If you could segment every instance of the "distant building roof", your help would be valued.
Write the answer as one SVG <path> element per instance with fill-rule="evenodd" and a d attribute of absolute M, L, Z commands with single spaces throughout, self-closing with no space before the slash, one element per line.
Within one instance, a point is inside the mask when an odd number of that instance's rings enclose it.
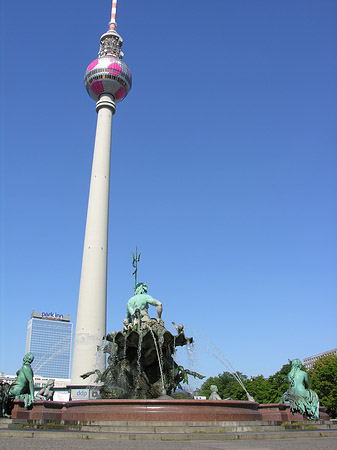
<path fill-rule="evenodd" d="M 327 351 L 308 357 L 303 359 L 303 363 L 304 367 L 309 370 L 310 369 L 314 366 L 315 362 L 323 357 L 328 355 L 333 354 L 337 355 L 337 348 L 335 348 L 335 349 Z"/>

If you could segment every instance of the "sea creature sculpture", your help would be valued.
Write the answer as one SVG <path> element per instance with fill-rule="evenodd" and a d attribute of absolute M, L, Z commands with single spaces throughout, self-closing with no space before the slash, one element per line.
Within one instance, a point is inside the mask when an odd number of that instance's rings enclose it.
<path fill-rule="evenodd" d="M 308 420 L 315 420 L 319 419 L 319 399 L 317 394 L 315 391 L 308 389 L 309 385 L 307 372 L 301 370 L 302 362 L 298 359 L 293 359 L 291 369 L 288 375 L 289 387 L 288 391 L 283 395 L 280 402 L 282 403 L 289 402 L 292 413 L 299 413 L 307 416 Z"/>
<path fill-rule="evenodd" d="M 210 400 L 222 400 L 219 394 L 218 393 L 218 387 L 215 385 L 211 385 L 210 388 L 211 389 L 211 393 L 209 399 Z"/>
<path fill-rule="evenodd" d="M 37 394 L 35 395 L 36 400 L 45 400 L 50 401 L 53 399 L 54 389 L 54 384 L 55 384 L 54 380 L 50 379 L 51 380 L 48 380 L 45 386 L 41 388 Z"/>

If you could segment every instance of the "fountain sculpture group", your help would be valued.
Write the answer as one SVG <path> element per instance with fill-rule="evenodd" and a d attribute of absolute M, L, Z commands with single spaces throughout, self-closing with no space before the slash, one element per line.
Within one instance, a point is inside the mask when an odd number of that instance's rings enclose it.
<path fill-rule="evenodd" d="M 85 379 L 96 373 L 96 381 L 100 385 L 101 399 L 132 399 L 142 401 L 156 399 L 174 401 L 170 395 L 183 383 L 188 383 L 188 374 L 201 379 L 205 377 L 196 372 L 186 369 L 175 361 L 176 348 L 182 346 L 193 344 L 193 338 L 186 338 L 182 324 L 177 325 L 173 322 L 176 332 L 175 336 L 166 329 L 162 317 L 162 303 L 151 296 L 147 293 L 148 287 L 145 283 L 137 283 L 137 258 L 134 257 L 135 277 L 135 284 L 134 295 L 127 303 L 127 317 L 123 321 L 123 328 L 120 332 L 113 331 L 106 336 L 103 342 L 101 351 L 108 353 L 108 366 L 102 374 L 99 370 L 90 371 L 81 376 Z M 0 385 L 1 408 L 0 415 L 6 416 L 10 411 L 12 398 L 23 400 L 26 409 L 31 409 L 34 400 L 52 400 L 53 386 L 52 380 L 34 397 L 33 372 L 31 367 L 34 357 L 30 352 L 23 357 L 23 365 L 17 373 L 17 378 L 11 386 Z M 296 359 L 292 361 L 292 368 L 288 375 L 289 389 L 282 397 L 281 403 L 289 403 L 292 414 L 299 413 L 311 420 L 319 419 L 319 400 L 317 394 L 308 388 L 308 377 L 306 372 L 301 369 L 302 365 L 300 360 Z M 249 402 L 238 402 L 231 399 L 222 400 L 217 391 L 217 386 L 212 385 L 210 401 L 218 403 L 227 403 L 228 407 L 239 409 L 244 404 L 251 404 L 256 414 L 258 405 L 250 395 Z M 151 318 L 148 310 L 150 305 L 156 307 L 157 317 Z M 264 407 L 269 405 L 260 405 Z"/>
<path fill-rule="evenodd" d="M 137 283 L 137 265 L 140 256 L 135 253 L 133 261 L 135 280 L 134 294 L 127 303 L 127 314 L 121 332 L 112 331 L 104 339 L 100 350 L 108 354 L 108 365 L 102 374 L 99 370 L 90 371 L 82 375 L 83 380 L 94 374 L 99 387 L 102 400 L 120 400 L 119 408 L 128 406 L 123 401 L 138 401 L 137 408 L 146 408 L 146 404 L 140 403 L 146 400 L 151 401 L 157 399 L 166 404 L 164 414 L 168 407 L 167 400 L 171 404 L 173 416 L 178 406 L 170 402 L 178 402 L 170 397 L 177 388 L 181 388 L 181 383 L 188 383 L 188 375 L 201 379 L 205 377 L 196 372 L 186 369 L 175 361 L 176 348 L 192 344 L 194 339 L 185 337 L 184 325 L 172 323 L 176 331 L 174 335 L 165 328 L 162 316 L 163 304 L 147 293 L 148 287 L 145 283 Z M 52 400 L 54 383 L 51 381 L 34 397 L 33 372 L 31 367 L 34 357 L 30 352 L 23 357 L 23 363 L 12 386 L 0 385 L 1 410 L 0 415 L 6 415 L 11 409 L 12 398 L 23 400 L 26 409 L 31 409 L 35 400 Z M 289 403 L 292 414 L 299 413 L 311 420 L 319 419 L 319 400 L 317 394 L 308 388 L 308 374 L 302 370 L 301 360 L 295 359 L 288 377 L 290 389 L 282 396 L 281 403 Z M 225 414 L 233 420 L 236 418 L 258 420 L 262 415 L 257 411 L 259 406 L 247 392 L 249 402 L 240 402 L 229 399 L 222 400 L 217 391 L 217 386 L 211 385 L 212 395 L 204 406 L 212 408 L 207 411 L 207 415 L 221 421 Z M 183 408 L 189 407 L 191 420 L 199 417 L 192 400 L 184 402 Z M 151 319 L 149 312 L 149 305 L 156 307 L 157 317 Z M 105 417 L 111 417 L 111 412 L 107 412 Z M 269 405 L 259 405 L 262 409 Z M 111 408 L 110 402 L 106 407 Z M 78 417 L 83 413 L 79 412 Z"/>
<path fill-rule="evenodd" d="M 141 401 L 158 399 L 164 402 L 177 402 L 170 396 L 183 382 L 188 383 L 188 374 L 200 379 L 204 377 L 177 364 L 174 358 L 176 347 L 193 344 L 193 338 L 187 338 L 184 333 L 184 328 L 182 324 L 177 325 L 173 322 L 176 332 L 175 336 L 165 328 L 162 318 L 162 303 L 147 294 L 147 285 L 143 283 L 135 283 L 135 295 L 127 302 L 127 317 L 123 322 L 123 328 L 120 332 L 113 331 L 107 335 L 103 342 L 102 349 L 108 356 L 108 368 L 102 373 L 97 370 L 81 375 L 84 379 L 96 373 L 96 381 L 100 386 L 101 399 L 132 399 Z M 34 397 L 33 372 L 31 367 L 34 357 L 30 352 L 23 357 L 23 365 L 17 373 L 16 381 L 10 386 L 4 384 L 0 385 L 0 395 L 1 405 L 0 416 L 9 416 L 13 405 L 12 399 L 24 400 L 25 409 L 31 409 L 34 401 L 39 400 L 43 401 L 52 399 L 54 385 L 52 380 Z M 288 403 L 293 414 L 298 413 L 310 420 L 319 420 L 319 400 L 317 394 L 308 388 L 308 377 L 306 372 L 301 369 L 302 365 L 300 360 L 294 359 L 288 376 L 289 389 L 282 397 L 280 403 Z M 210 401 L 217 404 L 221 403 L 231 410 L 228 414 L 223 408 L 216 412 L 213 403 L 207 412 L 208 416 L 214 412 L 214 420 L 218 420 L 216 415 L 230 414 L 233 418 L 235 409 L 239 418 L 246 414 L 245 419 L 258 420 L 257 412 L 258 404 L 252 400 L 248 402 L 240 402 L 230 399 L 222 400 L 217 391 L 217 386 L 212 385 Z M 157 307 L 157 318 L 150 318 L 148 311 L 149 305 Z M 193 408 L 191 401 L 185 401 L 184 407 Z M 198 417 L 198 413 L 192 411 L 192 418 Z M 260 405 L 263 411 L 268 405 Z M 137 408 L 147 406 L 140 403 Z M 172 408 L 178 408 L 173 403 Z M 256 414 L 251 418 L 249 414 Z M 243 412 L 242 407 L 247 408 Z"/>
<path fill-rule="evenodd" d="M 146 293 L 148 286 L 144 283 L 137 283 L 135 287 L 135 295 L 128 300 L 127 307 L 127 317 L 123 322 L 123 328 L 120 332 L 113 331 L 107 335 L 103 347 L 103 351 L 108 354 L 108 368 L 102 373 L 97 370 L 86 373 L 82 375 L 84 379 L 96 373 L 97 377 L 96 381 L 101 384 L 100 390 L 102 398 L 111 399 L 143 399 L 168 398 L 179 387 L 181 382 L 188 383 L 188 374 L 200 379 L 204 377 L 177 364 L 174 359 L 177 347 L 193 344 L 193 338 L 186 338 L 182 324 L 175 326 L 177 334 L 173 335 L 165 327 L 161 317 L 162 311 L 162 303 Z M 157 318 L 150 318 L 148 311 L 149 305 L 155 306 L 157 310 Z"/>

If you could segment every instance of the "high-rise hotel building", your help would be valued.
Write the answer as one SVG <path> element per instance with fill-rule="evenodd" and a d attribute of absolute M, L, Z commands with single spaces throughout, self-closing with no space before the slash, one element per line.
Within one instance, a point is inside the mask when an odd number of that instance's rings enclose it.
<path fill-rule="evenodd" d="M 72 341 L 72 324 L 70 315 L 32 311 L 31 319 L 28 322 L 26 348 L 26 353 L 31 352 L 34 356 L 34 360 L 32 364 L 34 374 L 49 378 L 70 378 L 71 353 Z"/>

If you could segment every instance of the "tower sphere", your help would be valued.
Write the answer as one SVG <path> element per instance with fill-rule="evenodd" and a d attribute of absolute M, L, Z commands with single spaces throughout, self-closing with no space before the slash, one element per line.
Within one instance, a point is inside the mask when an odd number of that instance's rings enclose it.
<path fill-rule="evenodd" d="M 130 70 L 126 64 L 120 59 L 113 56 L 103 56 L 105 57 L 100 57 L 92 62 L 87 68 L 85 75 L 84 81 L 88 94 L 96 101 L 98 100 L 101 94 L 108 94 L 112 95 L 117 103 L 124 99 L 130 90 L 132 85 L 132 78 Z"/>

